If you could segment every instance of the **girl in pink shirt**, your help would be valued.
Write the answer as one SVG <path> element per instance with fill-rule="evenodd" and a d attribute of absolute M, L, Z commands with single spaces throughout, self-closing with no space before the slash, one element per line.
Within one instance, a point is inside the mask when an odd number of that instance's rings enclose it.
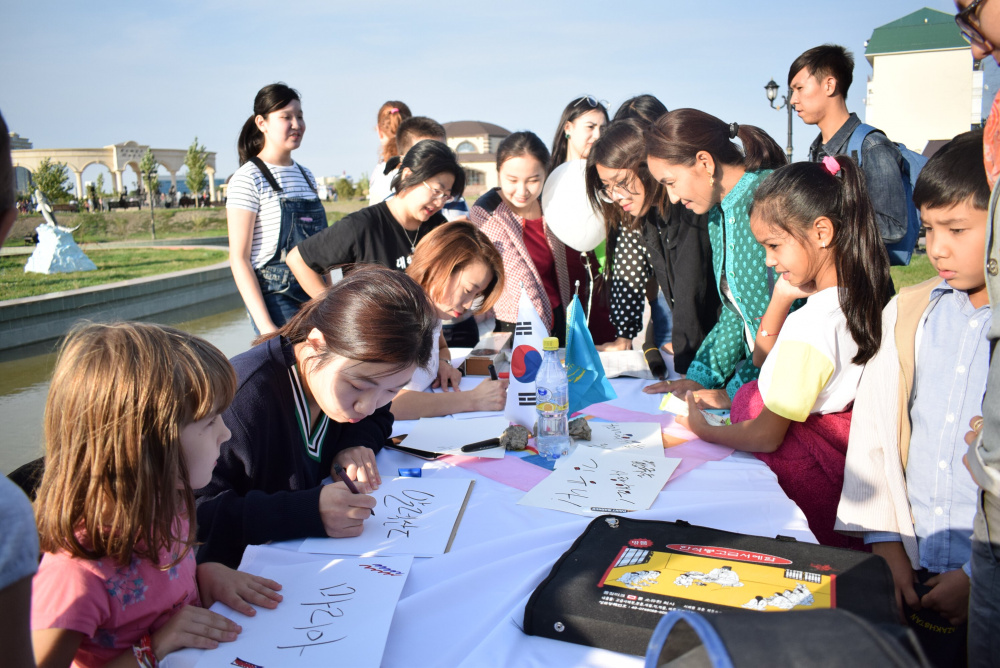
<path fill-rule="evenodd" d="M 280 599 L 278 583 L 213 564 L 196 565 L 192 548 L 195 534 L 193 490 L 209 483 L 219 450 L 230 434 L 220 415 L 234 397 L 237 379 L 226 357 L 211 344 L 176 329 L 137 323 L 87 326 L 73 332 L 64 343 L 53 376 L 45 413 L 46 466 L 35 506 L 43 558 L 33 582 L 32 638 L 36 660 L 44 666 L 154 666 L 168 654 L 184 647 L 210 648 L 235 639 L 241 627 L 206 607 L 218 600 L 245 614 L 254 614 L 251 603 L 273 609 Z"/>

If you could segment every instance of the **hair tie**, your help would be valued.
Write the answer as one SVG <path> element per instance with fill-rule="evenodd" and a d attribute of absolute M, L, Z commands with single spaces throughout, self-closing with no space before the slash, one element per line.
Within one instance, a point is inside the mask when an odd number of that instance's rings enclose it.
<path fill-rule="evenodd" d="M 822 159 L 822 163 L 827 172 L 833 176 L 837 176 L 841 169 L 839 162 L 832 156 L 826 156 Z"/>
<path fill-rule="evenodd" d="M 734 139 L 738 136 L 739 128 L 739 123 L 733 122 L 729 124 L 729 138 Z"/>
<path fill-rule="evenodd" d="M 399 109 L 395 107 L 391 108 L 390 107 L 389 112 L 390 114 L 394 114 L 399 113 Z"/>

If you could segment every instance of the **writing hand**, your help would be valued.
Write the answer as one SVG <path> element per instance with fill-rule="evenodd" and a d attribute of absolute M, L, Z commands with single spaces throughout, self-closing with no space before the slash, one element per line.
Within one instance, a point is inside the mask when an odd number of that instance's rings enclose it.
<path fill-rule="evenodd" d="M 371 448 L 364 446 L 354 446 L 341 451 L 335 456 L 334 461 L 343 467 L 349 478 L 357 482 L 356 486 L 361 493 L 367 494 L 377 489 L 381 483 L 381 479 L 375 459 L 375 455 Z M 336 481 L 339 477 L 331 470 L 331 477 Z"/>
<path fill-rule="evenodd" d="M 214 602 L 220 601 L 232 609 L 249 616 L 254 616 L 256 612 L 252 605 L 274 609 L 283 597 L 276 592 L 281 589 L 281 585 L 271 580 L 232 569 L 220 563 L 208 562 L 197 565 L 197 579 L 202 605 L 208 609 Z"/>
<path fill-rule="evenodd" d="M 967 618 L 970 590 L 970 580 L 962 568 L 960 568 L 936 575 L 927 580 L 926 584 L 933 588 L 921 598 L 921 604 L 936 611 L 949 621 L 952 625 L 957 626 L 965 622 Z"/>
<path fill-rule="evenodd" d="M 353 494 L 342 481 L 324 486 L 321 492 L 319 502 L 319 510 L 327 535 L 335 538 L 356 536 L 362 534 L 364 521 L 371 516 L 372 510 L 376 504 L 375 498 L 366 494 Z"/>
<path fill-rule="evenodd" d="M 163 626 L 151 636 L 153 653 L 159 661 L 176 650 L 189 647 L 203 649 L 215 649 L 220 642 L 233 642 L 242 630 L 242 627 L 223 616 L 207 609 L 192 605 L 186 605 Z"/>
<path fill-rule="evenodd" d="M 505 379 L 494 381 L 488 379 L 483 381 L 475 388 L 467 393 L 472 402 L 469 410 L 484 411 L 499 411 L 504 409 L 506 403 L 507 389 L 509 381 Z"/>

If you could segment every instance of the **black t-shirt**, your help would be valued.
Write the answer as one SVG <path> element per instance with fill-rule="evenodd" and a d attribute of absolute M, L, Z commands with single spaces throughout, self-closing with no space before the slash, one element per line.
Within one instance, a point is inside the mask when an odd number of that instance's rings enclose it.
<path fill-rule="evenodd" d="M 406 231 L 396 220 L 384 201 L 350 214 L 319 233 L 307 238 L 297 247 L 304 262 L 316 272 L 323 273 L 335 266 L 354 263 L 374 263 L 390 268 L 405 270 L 412 260 L 412 248 L 432 230 L 447 221 L 440 212 L 436 213 L 415 231 Z"/>

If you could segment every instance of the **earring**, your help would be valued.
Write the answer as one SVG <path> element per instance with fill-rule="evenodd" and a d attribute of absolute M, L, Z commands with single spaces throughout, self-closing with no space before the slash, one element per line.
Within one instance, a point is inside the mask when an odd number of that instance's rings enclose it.
<path fill-rule="evenodd" d="M 566 139 L 570 139 L 570 133 L 566 132 L 568 133 L 565 133 L 565 137 Z"/>
<path fill-rule="evenodd" d="M 710 176 L 710 187 L 714 187 L 715 183 L 715 181 L 714 176 Z"/>

